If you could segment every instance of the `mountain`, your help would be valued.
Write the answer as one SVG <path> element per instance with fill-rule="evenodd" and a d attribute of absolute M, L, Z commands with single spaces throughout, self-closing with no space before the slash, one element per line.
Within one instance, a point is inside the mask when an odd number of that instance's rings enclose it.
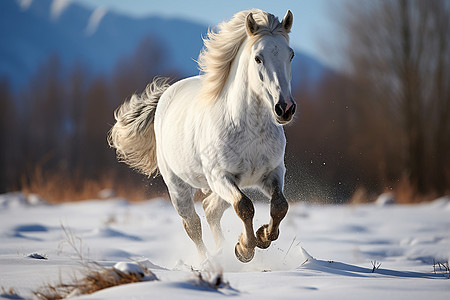
<path fill-rule="evenodd" d="M 50 55 L 57 53 L 64 67 L 68 68 L 78 63 L 88 67 L 94 74 L 101 73 L 107 74 L 112 71 L 120 59 L 131 54 L 145 37 L 149 37 L 165 55 L 164 72 L 175 71 L 182 76 L 198 75 L 196 60 L 203 45 L 202 36 L 206 35 L 208 26 L 183 20 L 154 17 L 135 18 L 100 9 L 93 11 L 77 4 L 64 1 L 41 0 L 37 1 L 22 1 L 8 0 L 0 2 L 0 77 L 7 77 L 12 87 L 16 90 L 24 86 L 37 71 L 38 67 L 48 60 Z M 311 57 L 296 51 L 293 67 L 294 86 L 300 79 L 315 83 L 328 69 Z"/>

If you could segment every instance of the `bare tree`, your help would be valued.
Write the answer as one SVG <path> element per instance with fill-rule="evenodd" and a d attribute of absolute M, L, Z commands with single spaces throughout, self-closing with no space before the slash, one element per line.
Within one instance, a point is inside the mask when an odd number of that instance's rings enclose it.
<path fill-rule="evenodd" d="M 0 193 L 6 191 L 7 185 L 11 184 L 12 178 L 11 174 L 12 172 L 12 166 L 7 162 L 14 159 L 10 156 L 14 153 L 11 148 L 5 145 L 16 141 L 13 134 L 15 122 L 15 111 L 12 100 L 13 99 L 8 80 L 5 78 L 0 78 L 0 140 L 2 145 L 0 148 L 0 165 L 2 166 L 0 170 Z"/>
<path fill-rule="evenodd" d="M 437 117 L 432 120 L 434 121 L 431 125 L 434 132 L 432 136 L 433 140 L 431 142 L 433 146 L 433 150 L 432 154 L 435 158 L 433 168 L 433 172 L 430 177 L 435 184 L 435 187 L 439 193 L 444 193 L 446 188 L 446 172 L 450 171 L 448 164 L 446 169 L 442 167 L 442 163 L 449 160 L 448 154 L 450 150 L 450 4 L 444 5 L 438 1 L 430 1 L 422 4 L 425 11 L 433 16 L 429 25 L 433 29 L 429 32 L 431 41 L 430 46 L 432 50 L 431 54 L 434 58 L 435 65 L 431 67 L 431 78 L 433 79 L 431 89 L 431 101 L 435 100 L 431 108 L 432 114 Z"/>
<path fill-rule="evenodd" d="M 445 159 L 449 143 L 449 82 L 449 64 L 450 2 L 435 0 L 426 1 L 410 0 L 380 1 L 354 1 L 349 3 L 342 20 L 348 39 L 345 51 L 350 67 L 350 72 L 365 89 L 364 97 L 361 97 L 362 106 L 372 107 L 366 114 L 381 112 L 385 117 L 385 121 L 393 127 L 401 129 L 400 136 L 396 136 L 402 143 L 401 159 L 404 163 L 404 171 L 409 181 L 420 195 L 433 191 L 443 192 L 448 181 L 445 177 Z M 439 177 L 440 181 L 430 180 Z M 429 176 L 433 172 L 433 177 Z"/>

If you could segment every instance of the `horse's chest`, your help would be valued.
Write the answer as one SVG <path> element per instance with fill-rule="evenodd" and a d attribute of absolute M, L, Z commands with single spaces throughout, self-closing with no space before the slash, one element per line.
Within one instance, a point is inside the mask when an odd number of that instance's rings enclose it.
<path fill-rule="evenodd" d="M 249 129 L 238 134 L 228 141 L 225 151 L 227 158 L 225 160 L 229 162 L 228 169 L 243 181 L 248 181 L 250 183 L 257 180 L 263 175 L 277 167 L 283 159 L 285 144 L 285 139 L 283 131 L 278 128 L 271 128 L 267 129 Z"/>

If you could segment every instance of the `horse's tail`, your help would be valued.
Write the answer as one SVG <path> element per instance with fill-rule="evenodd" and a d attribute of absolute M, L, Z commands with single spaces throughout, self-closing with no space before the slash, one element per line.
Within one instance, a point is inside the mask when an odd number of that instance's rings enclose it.
<path fill-rule="evenodd" d="M 169 79 L 157 77 L 149 84 L 141 95 L 134 94 L 129 101 L 124 102 L 114 113 L 116 123 L 111 129 L 108 134 L 108 142 L 110 146 L 116 149 L 117 156 L 120 161 L 124 162 L 145 175 L 150 176 L 157 171 L 156 142 L 154 130 L 154 118 L 157 105 L 161 96 L 170 85 L 168 83 Z"/>

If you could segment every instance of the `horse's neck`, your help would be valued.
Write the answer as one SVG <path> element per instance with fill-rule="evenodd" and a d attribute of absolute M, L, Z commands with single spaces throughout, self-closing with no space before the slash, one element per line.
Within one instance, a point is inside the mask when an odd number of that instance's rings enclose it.
<path fill-rule="evenodd" d="M 239 51 L 234 61 L 233 61 L 228 80 L 224 88 L 223 99 L 223 104 L 228 113 L 231 118 L 231 121 L 235 124 L 245 125 L 245 124 L 254 126 L 261 122 L 257 119 L 264 118 L 267 114 L 266 109 L 264 106 L 254 93 L 249 89 L 248 78 L 248 55 L 243 50 L 245 46 L 244 44 Z"/>

